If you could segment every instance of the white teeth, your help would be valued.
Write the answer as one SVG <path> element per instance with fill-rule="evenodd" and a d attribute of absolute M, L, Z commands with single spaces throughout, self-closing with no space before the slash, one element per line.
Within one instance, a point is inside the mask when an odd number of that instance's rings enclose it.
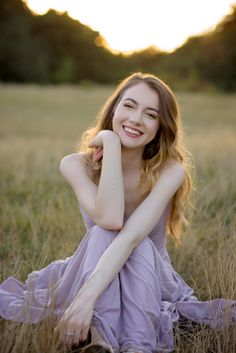
<path fill-rule="evenodd" d="M 125 126 L 124 125 L 124 130 L 130 133 L 137 135 L 141 135 L 141 133 L 137 131 L 132 129 Z"/>

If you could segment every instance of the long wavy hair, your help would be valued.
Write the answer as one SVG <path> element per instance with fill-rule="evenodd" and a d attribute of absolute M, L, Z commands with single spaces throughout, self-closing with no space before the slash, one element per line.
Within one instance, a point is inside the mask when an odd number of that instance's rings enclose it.
<path fill-rule="evenodd" d="M 138 72 L 129 76 L 120 83 L 115 91 L 107 100 L 95 119 L 95 124 L 83 133 L 80 143 L 76 146 L 77 152 L 84 152 L 85 158 L 85 162 L 89 167 L 93 181 L 98 184 L 101 173 L 102 161 L 93 162 L 92 158 L 94 150 L 88 147 L 88 143 L 102 130 L 112 130 L 112 121 L 114 112 L 124 93 L 127 89 L 139 83 L 144 82 L 158 94 L 160 104 L 159 111 L 160 126 L 154 139 L 145 146 L 143 154 L 143 160 L 140 178 L 137 188 L 134 195 L 139 195 L 137 199 L 141 199 L 150 193 L 160 174 L 161 169 L 170 161 L 180 161 L 185 171 L 185 179 L 182 185 L 172 198 L 171 207 L 167 224 L 167 230 L 175 239 L 180 244 L 180 235 L 182 231 L 182 226 L 188 224 L 185 212 L 187 209 L 187 205 L 193 208 L 190 198 L 190 192 L 193 188 L 193 178 L 190 172 L 195 169 L 192 156 L 186 149 L 183 142 L 183 132 L 180 111 L 175 97 L 171 89 L 160 79 L 153 75 Z"/>

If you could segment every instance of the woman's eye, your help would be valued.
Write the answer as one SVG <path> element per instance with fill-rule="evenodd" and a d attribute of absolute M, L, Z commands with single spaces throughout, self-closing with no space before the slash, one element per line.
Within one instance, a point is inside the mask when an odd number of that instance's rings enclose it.
<path fill-rule="evenodd" d="M 150 113 L 147 113 L 147 115 L 155 119 L 156 118 L 158 117 Z"/>
<path fill-rule="evenodd" d="M 129 104 L 125 103 L 124 106 L 125 107 L 130 108 L 134 108 Z"/>

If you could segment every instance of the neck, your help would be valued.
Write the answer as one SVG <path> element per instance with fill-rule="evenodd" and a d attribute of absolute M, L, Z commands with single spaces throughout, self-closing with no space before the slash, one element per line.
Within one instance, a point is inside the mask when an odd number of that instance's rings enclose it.
<path fill-rule="evenodd" d="M 142 158 L 143 148 L 142 150 L 138 149 L 126 149 L 122 148 L 122 152 L 121 156 L 122 160 L 122 169 L 123 173 L 131 173 L 136 172 L 141 170 L 142 164 Z"/>

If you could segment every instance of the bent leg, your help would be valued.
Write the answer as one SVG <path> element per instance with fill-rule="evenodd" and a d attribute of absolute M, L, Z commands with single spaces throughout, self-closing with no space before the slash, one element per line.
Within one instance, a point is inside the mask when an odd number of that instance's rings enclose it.
<path fill-rule="evenodd" d="M 98 331 L 104 340 L 111 345 L 115 352 L 119 352 L 118 338 L 117 333 L 120 316 L 120 285 L 119 276 L 117 275 L 106 289 L 100 296 L 96 302 L 93 316 L 91 326 L 95 326 Z M 79 264 L 77 276 L 78 280 L 75 280 L 71 289 L 71 294 L 69 300 L 71 301 L 75 295 L 86 281 L 93 271 L 102 255 L 112 242 L 117 234 L 117 232 L 106 230 L 96 225 L 89 229 L 87 247 L 81 263 Z"/>
<path fill-rule="evenodd" d="M 158 279 L 158 256 L 159 254 L 150 239 L 146 238 L 136 247 L 125 264 L 120 272 L 122 309 L 120 324 L 120 338 L 119 342 L 121 347 L 120 353 L 129 349 L 150 353 L 157 349 L 157 333 L 159 329 L 161 296 L 160 283 Z"/>
<path fill-rule="evenodd" d="M 114 239 L 118 232 L 108 231 L 96 225 L 90 228 L 85 235 L 74 254 L 65 260 L 59 260 L 55 261 L 40 271 L 35 271 L 30 274 L 25 283 L 21 283 L 14 278 L 10 278 L 0 285 L 0 315 L 7 319 L 21 322 L 36 323 L 43 320 L 48 316 L 54 316 L 57 321 L 61 318 L 65 311 L 79 291 L 96 266 L 97 262 Z M 117 345 L 116 336 L 117 328 L 117 324 L 120 314 L 120 297 L 119 280 L 117 276 L 106 290 L 100 297 L 97 302 L 94 309 L 94 321 L 96 325 L 112 345 Z"/>

